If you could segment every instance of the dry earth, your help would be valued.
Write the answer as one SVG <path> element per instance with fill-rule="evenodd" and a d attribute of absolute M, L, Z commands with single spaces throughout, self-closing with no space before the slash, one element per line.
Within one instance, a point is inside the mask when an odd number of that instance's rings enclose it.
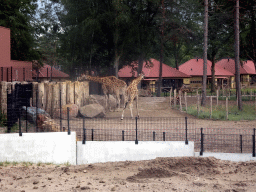
<path fill-rule="evenodd" d="M 223 161 L 213 158 L 183 157 L 185 158 L 158 158 L 153 160 L 143 161 L 136 161 L 114 162 L 75 166 L 63 165 L 54 165 L 38 164 L 28 165 L 28 163 L 20 164 L 16 165 L 15 163 L 8 164 L 0 163 L 0 191 L 12 192 L 49 191 L 118 191 L 122 192 L 139 191 L 145 191 L 149 192 L 158 191 L 196 191 L 215 191 L 234 192 L 255 191 L 256 179 L 256 162 L 237 162 Z M 169 107 L 168 98 L 162 98 L 158 99 L 153 97 L 151 98 L 140 98 L 140 116 L 181 117 L 185 117 L 184 113 L 174 110 Z M 197 120 L 197 127 L 233 127 L 250 128 L 255 126 L 255 121 L 232 122 L 226 121 Z M 107 114 L 108 117 L 121 116 L 121 111 L 116 112 L 111 112 Z M 130 115 L 128 108 L 125 113 L 126 117 Z M 188 118 L 195 118 L 190 116 Z"/>

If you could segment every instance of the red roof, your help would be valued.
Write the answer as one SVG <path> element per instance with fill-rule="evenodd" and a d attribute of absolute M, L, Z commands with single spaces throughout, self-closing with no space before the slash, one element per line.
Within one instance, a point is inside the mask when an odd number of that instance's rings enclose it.
<path fill-rule="evenodd" d="M 179 70 L 182 72 L 192 76 L 203 76 L 203 59 L 192 59 L 179 66 Z M 215 65 L 215 76 L 234 76 L 234 74 L 233 73 L 229 71 L 224 69 L 223 67 Z M 212 63 L 211 61 L 207 60 L 207 76 L 211 76 L 211 69 Z"/>
<path fill-rule="evenodd" d="M 149 66 L 146 66 L 146 62 L 143 63 L 143 67 L 142 70 L 145 75 L 145 78 L 158 78 L 159 76 L 159 71 L 160 63 L 158 60 L 154 59 L 150 59 L 148 62 Z M 179 78 L 190 77 L 190 76 L 177 70 L 177 69 L 171 67 L 163 63 L 162 68 L 162 77 L 177 78 Z M 126 66 L 119 70 L 118 75 L 119 77 L 137 77 L 137 71 L 134 72 L 134 76 L 133 75 L 131 66 Z M 137 67 L 138 64 L 135 62 L 132 64 Z"/>
<path fill-rule="evenodd" d="M 219 66 L 220 66 L 229 71 L 233 73 L 234 75 L 235 73 L 235 60 L 233 59 L 223 59 L 219 61 L 215 64 Z M 249 61 L 244 62 L 243 60 L 243 68 L 240 64 L 240 74 L 256 74 L 255 71 L 255 67 L 253 62 L 248 60 Z"/>
<path fill-rule="evenodd" d="M 50 79 L 51 73 L 51 66 L 50 66 L 46 64 L 44 64 L 44 66 L 39 69 L 39 77 L 47 77 L 47 68 L 48 70 L 48 76 Z M 52 77 L 55 78 L 68 78 L 69 76 L 69 75 L 61 71 L 56 69 L 53 66 L 52 69 Z M 36 70 L 33 70 L 33 77 L 36 77 L 37 73 L 36 74 Z"/>

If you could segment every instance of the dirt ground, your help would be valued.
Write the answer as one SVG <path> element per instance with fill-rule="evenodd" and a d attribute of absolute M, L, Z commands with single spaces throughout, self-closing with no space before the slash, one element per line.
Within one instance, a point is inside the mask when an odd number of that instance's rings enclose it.
<path fill-rule="evenodd" d="M 157 158 L 153 160 L 139 161 L 112 162 L 75 166 L 65 165 L 56 165 L 36 164 L 30 165 L 26 163 L 17 164 L 13 163 L 8 164 L 4 163 L 0 163 L 0 191 L 13 192 L 47 191 L 118 191 L 122 192 L 139 191 L 145 191 L 149 192 L 158 191 L 192 191 L 198 192 L 209 191 L 240 192 L 249 191 L 255 191 L 256 179 L 256 162 L 237 162 L 223 161 L 213 158 L 184 157 L 180 158 Z M 151 117 L 184 117 L 186 114 L 170 108 L 168 98 L 150 98 L 142 97 L 139 101 L 140 116 Z M 197 127 L 233 127 L 246 129 L 255 127 L 256 121 L 244 121 L 236 122 L 226 121 L 196 120 Z M 121 111 L 115 112 L 108 112 L 106 117 L 120 117 Z M 125 112 L 125 116 L 130 116 L 130 112 L 127 108 Z M 133 110 L 134 114 L 136 114 L 136 110 Z M 190 115 L 189 118 L 195 118 Z"/>
<path fill-rule="evenodd" d="M 166 191 L 187 191 L 194 192 L 213 191 L 234 192 L 255 191 L 256 175 L 256 162 L 236 163 L 235 162 L 223 161 L 213 158 L 184 157 L 182 158 L 157 158 L 153 160 L 139 161 L 111 162 L 76 166 L 60 165 L 61 166 L 40 164 L 28 165 L 24 164 L 0 166 L 0 191 L 10 192 L 59 191 L 115 191 L 125 192 L 136 191 L 145 191 L 150 192 L 157 191 L 161 192 Z"/>

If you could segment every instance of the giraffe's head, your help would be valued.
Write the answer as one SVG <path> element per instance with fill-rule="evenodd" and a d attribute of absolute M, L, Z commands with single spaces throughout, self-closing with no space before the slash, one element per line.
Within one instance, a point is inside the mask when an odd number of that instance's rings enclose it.
<path fill-rule="evenodd" d="M 140 79 L 144 79 L 145 75 L 143 72 L 141 72 L 138 77 L 140 77 Z"/>

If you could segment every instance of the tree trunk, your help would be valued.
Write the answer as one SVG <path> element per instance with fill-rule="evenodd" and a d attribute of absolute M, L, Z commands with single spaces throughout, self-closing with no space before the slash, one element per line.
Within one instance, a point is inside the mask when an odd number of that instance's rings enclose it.
<path fill-rule="evenodd" d="M 175 61 L 175 66 L 177 70 L 179 70 L 178 63 L 178 57 L 177 53 L 176 40 L 174 42 L 174 47 Z"/>
<path fill-rule="evenodd" d="M 159 74 L 159 79 L 157 93 L 157 97 L 160 97 L 161 95 L 162 80 L 162 70 L 163 56 L 163 37 L 161 37 L 161 46 L 160 55 L 160 59 Z"/>
<path fill-rule="evenodd" d="M 215 86 L 215 58 L 213 55 L 212 63 L 211 72 L 212 76 L 211 85 L 211 92 L 214 93 L 216 91 Z"/>
<path fill-rule="evenodd" d="M 204 45 L 203 62 L 203 81 L 202 92 L 202 96 L 201 105 L 204 106 L 205 106 L 206 102 L 206 89 L 207 73 L 207 48 L 208 32 L 208 0 L 205 0 L 204 3 L 205 8 L 204 21 Z"/>
<path fill-rule="evenodd" d="M 164 25 L 165 13 L 164 4 L 164 0 L 162 0 L 162 17 L 163 17 L 161 29 L 161 43 L 160 58 L 159 74 L 159 79 L 157 93 L 157 97 L 160 97 L 161 95 L 162 79 L 162 70 L 163 56 L 163 52 L 164 48 L 163 44 L 164 32 Z"/>
<path fill-rule="evenodd" d="M 236 93 L 238 101 L 238 109 L 241 110 L 242 110 L 242 102 L 241 93 L 240 76 L 240 65 L 239 56 L 240 52 L 239 47 L 239 0 L 236 0 L 235 13 L 235 61 L 236 79 Z"/>

